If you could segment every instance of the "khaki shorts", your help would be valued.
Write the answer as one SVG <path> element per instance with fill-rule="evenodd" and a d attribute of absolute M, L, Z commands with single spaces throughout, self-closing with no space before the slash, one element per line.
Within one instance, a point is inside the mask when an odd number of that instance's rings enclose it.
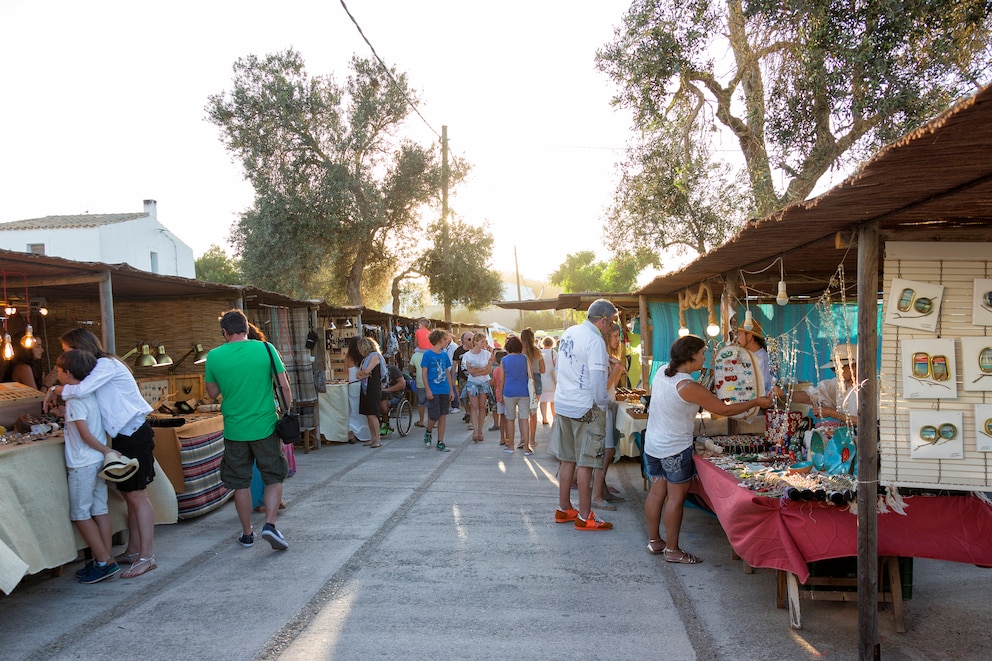
<path fill-rule="evenodd" d="M 601 468 L 603 455 L 606 424 L 606 414 L 594 406 L 590 422 L 585 422 L 559 415 L 554 419 L 559 426 L 560 441 L 557 456 L 560 461 L 574 463 L 578 466 L 589 468 Z"/>
<path fill-rule="evenodd" d="M 233 441 L 225 439 L 225 450 L 220 469 L 220 477 L 225 487 L 233 490 L 250 488 L 253 464 L 257 465 L 264 485 L 284 482 L 288 473 L 288 464 L 283 451 L 282 440 L 274 433 L 267 438 L 254 441 Z"/>

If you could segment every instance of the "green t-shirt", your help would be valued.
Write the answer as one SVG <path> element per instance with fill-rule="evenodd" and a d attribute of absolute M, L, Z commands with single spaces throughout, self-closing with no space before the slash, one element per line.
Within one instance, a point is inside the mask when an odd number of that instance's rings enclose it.
<path fill-rule="evenodd" d="M 225 439 L 235 441 L 254 441 L 266 438 L 273 433 L 278 417 L 275 405 L 272 369 L 265 343 L 253 340 L 226 343 L 210 351 L 205 366 L 205 383 L 215 383 L 220 388 Z M 277 351 L 273 346 L 272 351 L 277 373 L 283 373 L 285 368 Z"/>

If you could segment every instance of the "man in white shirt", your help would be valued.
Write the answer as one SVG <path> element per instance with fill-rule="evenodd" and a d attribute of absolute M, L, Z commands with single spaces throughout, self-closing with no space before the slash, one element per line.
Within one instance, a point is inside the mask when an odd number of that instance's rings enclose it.
<path fill-rule="evenodd" d="M 554 402 L 556 415 L 554 433 L 559 434 L 559 505 L 555 515 L 556 523 L 573 522 L 577 530 L 610 530 L 612 523 L 599 519 L 591 510 L 591 480 L 594 469 L 602 466 L 608 397 L 606 387 L 609 359 L 604 338 L 608 329 L 617 317 L 617 308 L 606 299 L 598 299 L 590 305 L 585 322 L 565 330 L 560 339 L 557 381 Z M 574 476 L 578 478 L 579 506 L 577 510 L 572 507 L 570 491 Z"/>

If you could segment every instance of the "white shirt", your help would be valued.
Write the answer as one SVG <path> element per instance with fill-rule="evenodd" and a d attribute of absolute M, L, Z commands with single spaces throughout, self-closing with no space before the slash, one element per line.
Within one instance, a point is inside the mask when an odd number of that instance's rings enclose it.
<path fill-rule="evenodd" d="M 92 394 L 96 396 L 105 432 L 112 438 L 121 433 L 133 433 L 153 409 L 141 395 L 133 375 L 121 361 L 113 358 L 101 357 L 92 372 L 78 384 L 62 386 L 62 398 L 68 400 Z"/>
<path fill-rule="evenodd" d="M 843 398 L 840 397 L 838 378 L 832 378 L 821 381 L 817 386 L 808 388 L 805 392 L 813 402 L 813 413 L 816 414 L 818 404 L 841 412 L 851 416 L 858 416 L 858 394 L 853 385 L 847 388 Z"/>
<path fill-rule="evenodd" d="M 595 406 L 605 410 L 608 402 L 606 385 L 609 363 L 605 342 L 599 330 L 593 323 L 586 320 L 581 324 L 569 327 L 561 336 L 558 353 L 557 382 L 554 398 L 555 413 L 578 419 Z"/>
<path fill-rule="evenodd" d="M 106 436 L 103 429 L 99 407 L 95 396 L 90 395 L 78 398 L 74 398 L 66 401 L 65 415 L 64 444 L 66 467 L 71 468 L 79 468 L 103 462 L 103 454 L 85 443 L 72 421 L 85 421 L 89 431 L 97 440 L 106 446 Z"/>
<path fill-rule="evenodd" d="M 470 351 L 461 355 L 461 362 L 466 368 L 471 367 L 476 369 L 485 367 L 491 364 L 492 360 L 491 352 L 485 350 L 481 350 L 477 353 Z M 468 375 L 468 383 L 477 384 L 484 384 L 489 382 L 491 378 L 490 374 L 479 376 Z"/>
<path fill-rule="evenodd" d="M 678 391 L 678 385 L 685 381 L 692 381 L 692 375 L 678 371 L 672 378 L 665 375 L 666 364 L 658 370 L 652 382 L 652 387 L 648 421 L 644 439 L 644 452 L 654 457 L 661 459 L 676 455 L 692 445 L 694 429 L 694 419 L 699 409 L 699 405 L 683 399 Z"/>

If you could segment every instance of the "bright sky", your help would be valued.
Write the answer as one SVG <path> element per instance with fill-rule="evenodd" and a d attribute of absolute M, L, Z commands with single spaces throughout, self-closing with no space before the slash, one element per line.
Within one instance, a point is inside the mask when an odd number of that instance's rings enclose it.
<path fill-rule="evenodd" d="M 157 199 L 159 220 L 201 255 L 213 243 L 229 249 L 226 239 L 238 213 L 252 204 L 252 191 L 220 142 L 218 129 L 204 119 L 208 95 L 230 89 L 234 61 L 249 54 L 264 55 L 292 47 L 301 52 L 311 75 L 333 74 L 343 83 L 352 53 L 371 58 L 371 52 L 337 0 L 304 0 L 217 2 L 178 0 L 169 3 L 0 0 L 0 59 L 3 63 L 4 104 L 0 104 L 0 221 L 69 214 L 141 212 L 143 198 Z M 590 249 L 606 260 L 601 227 L 617 181 L 616 167 L 629 135 L 629 115 L 611 108 L 612 85 L 594 66 L 594 51 L 608 42 L 630 2 L 611 0 L 508 0 L 497 5 L 463 0 L 345 0 L 352 14 L 385 62 L 405 72 L 422 97 L 421 113 L 438 133 L 447 124 L 450 149 L 474 165 L 472 176 L 450 199 L 452 210 L 473 224 L 488 220 L 496 240 L 494 267 L 512 272 L 516 247 L 522 277 L 543 279 L 571 253 Z M 422 143 L 438 139 L 417 119 L 410 136 Z"/>

